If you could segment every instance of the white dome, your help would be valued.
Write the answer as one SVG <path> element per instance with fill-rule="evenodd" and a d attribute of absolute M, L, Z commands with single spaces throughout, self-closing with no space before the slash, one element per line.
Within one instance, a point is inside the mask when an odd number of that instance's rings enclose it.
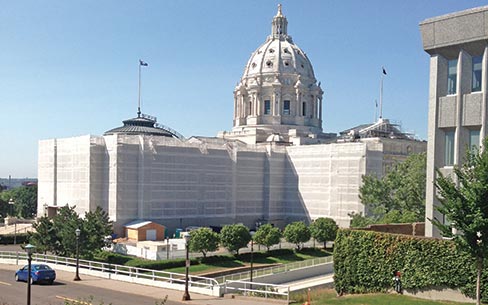
<path fill-rule="evenodd" d="M 322 98 L 323 92 L 316 80 L 311 62 L 306 55 L 293 41 L 287 32 L 288 21 L 281 11 L 281 5 L 278 5 L 278 12 L 272 21 L 271 33 L 263 44 L 252 53 L 243 74 L 234 91 L 234 125 L 233 130 L 237 136 L 254 135 L 250 141 L 265 142 L 270 134 L 279 134 L 285 141 L 289 140 L 289 131 L 293 129 L 297 131 L 291 133 L 305 136 L 322 133 Z"/>
<path fill-rule="evenodd" d="M 295 83 L 298 79 L 299 74 L 302 82 L 315 82 L 315 78 L 312 66 L 309 60 L 303 51 L 295 44 L 289 36 L 284 36 L 280 39 L 276 39 L 271 36 L 269 36 L 266 42 L 253 52 L 245 68 L 242 80 L 253 79 L 258 76 L 275 75 L 279 73 L 282 77 L 282 81 Z"/>

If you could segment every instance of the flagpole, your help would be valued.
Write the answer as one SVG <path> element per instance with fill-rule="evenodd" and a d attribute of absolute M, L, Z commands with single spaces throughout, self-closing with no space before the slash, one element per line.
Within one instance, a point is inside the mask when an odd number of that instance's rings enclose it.
<path fill-rule="evenodd" d="M 376 122 L 378 117 L 378 103 L 376 98 L 375 100 L 375 109 L 374 118 L 374 122 Z"/>
<path fill-rule="evenodd" d="M 138 111 L 137 113 L 139 118 L 141 114 L 141 109 L 140 111 L 141 105 L 141 62 L 139 59 L 139 66 L 138 64 L 139 70 L 139 78 L 138 95 Z"/>
<path fill-rule="evenodd" d="M 382 119 L 382 113 L 383 97 L 383 82 L 384 74 L 382 71 L 381 75 L 380 86 L 380 105 L 379 114 L 379 118 Z"/>

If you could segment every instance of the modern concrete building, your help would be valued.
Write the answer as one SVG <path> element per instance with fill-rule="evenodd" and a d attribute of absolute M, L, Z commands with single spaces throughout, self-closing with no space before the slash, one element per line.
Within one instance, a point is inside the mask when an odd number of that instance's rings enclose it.
<path fill-rule="evenodd" d="M 232 131 L 219 133 L 218 137 L 192 137 L 185 139 L 172 130 L 158 125 L 155 118 L 138 113 L 137 117 L 124 121 L 124 126 L 109 130 L 102 136 L 88 136 L 44 140 L 39 142 L 39 179 L 38 214 L 43 215 L 45 204 L 49 206 L 75 205 L 80 215 L 101 205 L 115 223 L 116 233 L 123 235 L 123 226 L 135 220 L 146 220 L 164 225 L 170 235 L 178 228 L 190 226 L 219 226 L 235 223 L 243 223 L 252 229 L 261 223 L 270 223 L 282 228 L 288 223 L 297 220 L 309 222 L 319 217 L 332 217 L 343 227 L 348 227 L 350 219 L 349 213 L 364 213 L 365 209 L 357 196 L 364 174 L 382 175 L 394 162 L 402 161 L 408 154 L 426 151 L 426 143 L 414 140 L 385 119 L 346 131 L 340 137 L 322 132 L 322 91 L 315 78 L 311 63 L 303 51 L 295 45 L 288 34 L 287 21 L 280 8 L 272 23 L 272 31 L 266 42 L 253 53 L 234 92 L 234 126 Z"/>
<path fill-rule="evenodd" d="M 427 172 L 426 207 L 426 236 L 439 236 L 439 232 L 429 220 L 435 218 L 445 222 L 444 217 L 435 210 L 437 203 L 435 187 L 433 183 L 436 178 L 436 167 L 445 174 L 451 173 L 454 165 L 462 163 L 468 147 L 479 146 L 482 140 L 487 134 L 487 94 L 488 6 L 485 6 L 429 19 L 420 23 L 420 29 L 422 36 L 424 50 L 430 55 L 430 73 Z"/>

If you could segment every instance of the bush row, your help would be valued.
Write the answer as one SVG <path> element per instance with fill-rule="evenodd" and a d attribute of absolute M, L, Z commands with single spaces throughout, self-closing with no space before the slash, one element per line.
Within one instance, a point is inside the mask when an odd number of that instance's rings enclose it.
<path fill-rule="evenodd" d="M 447 240 L 432 239 L 367 231 L 340 230 L 335 241 L 334 253 L 335 287 L 338 293 L 357 293 L 384 292 L 393 287 L 393 273 L 396 269 L 402 273 L 402 284 L 404 289 L 441 288 L 439 287 L 459 288 L 462 292 L 471 297 L 475 296 L 476 273 L 473 259 L 465 252 L 458 248 L 453 241 Z M 482 298 L 488 301 L 488 268 L 485 268 L 482 286 Z"/>
<path fill-rule="evenodd" d="M 9 244 L 14 244 L 14 240 L 15 240 L 17 244 L 23 244 L 28 243 L 28 235 L 27 233 L 23 233 L 19 234 L 19 232 L 16 236 L 13 234 L 5 235 L 1 235 L 0 238 L 0 244 L 6 245 Z"/>
<path fill-rule="evenodd" d="M 163 270 L 172 268 L 183 267 L 185 266 L 185 259 L 177 259 L 166 261 L 153 261 L 105 251 L 100 251 L 93 257 L 97 261 L 113 264 L 157 270 Z M 218 262 L 238 260 L 246 261 L 250 261 L 250 253 L 243 253 L 245 254 L 233 255 L 218 255 L 191 259 L 191 265 L 206 264 L 210 264 Z M 254 259 L 276 256 L 289 256 L 294 255 L 294 250 L 290 249 L 280 249 L 267 252 L 254 252 Z M 301 250 L 306 252 L 306 249 Z"/>

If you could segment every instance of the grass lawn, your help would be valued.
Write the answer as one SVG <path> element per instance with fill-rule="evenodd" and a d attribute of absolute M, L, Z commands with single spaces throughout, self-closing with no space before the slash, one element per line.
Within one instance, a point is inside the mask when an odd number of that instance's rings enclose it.
<path fill-rule="evenodd" d="M 274 264 L 283 264 L 332 255 L 332 253 L 319 249 L 304 249 L 304 251 L 290 253 L 290 254 L 278 256 L 265 256 L 263 252 L 255 252 L 253 261 L 255 267 Z M 245 257 L 241 257 L 231 260 L 223 260 L 210 263 L 202 263 L 190 266 L 190 273 L 195 275 L 235 268 L 239 268 L 249 266 L 250 262 L 250 255 Z M 178 273 L 185 273 L 185 267 L 177 267 L 175 268 L 167 269 L 163 271 Z"/>
<path fill-rule="evenodd" d="M 311 291 L 311 303 L 314 305 L 371 305 L 434 305 L 465 305 L 470 303 L 461 303 L 442 301 L 433 301 L 420 299 L 397 294 L 375 294 L 353 295 L 348 295 L 337 297 L 335 290 L 329 289 L 319 289 Z M 307 296 L 305 291 L 300 293 L 292 293 L 291 298 L 294 302 L 295 305 L 300 304 L 300 305 L 307 301 Z"/>

